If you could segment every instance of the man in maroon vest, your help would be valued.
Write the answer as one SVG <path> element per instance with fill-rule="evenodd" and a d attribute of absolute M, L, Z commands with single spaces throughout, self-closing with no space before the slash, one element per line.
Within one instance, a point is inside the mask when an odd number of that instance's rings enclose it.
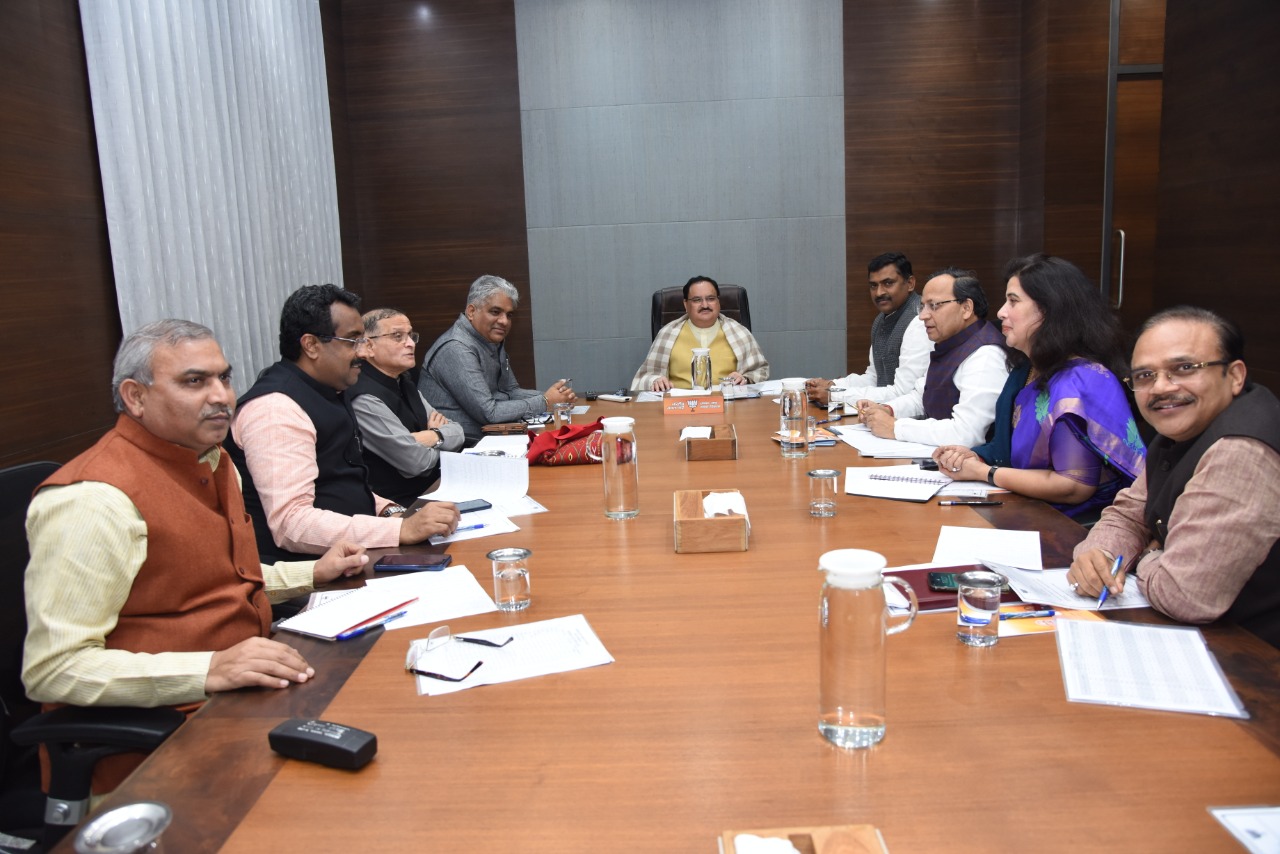
<path fill-rule="evenodd" d="M 1236 325 L 1208 310 L 1183 306 L 1161 311 L 1146 322 L 1135 345 L 1127 384 L 1132 388 L 1142 416 L 1160 433 L 1148 449 L 1146 470 L 1106 508 L 1086 539 L 1078 546 L 1067 578 L 1078 594 L 1097 599 L 1104 585 L 1119 594 L 1130 571 L 1136 573 L 1138 586 L 1155 609 L 1181 622 L 1204 623 L 1225 617 L 1280 648 L 1280 476 L 1280 402 L 1267 388 L 1249 382 L 1243 357 L 1244 339 Z M 1111 577 L 1116 558 L 1120 558 L 1122 571 Z"/>
<path fill-rule="evenodd" d="M 343 542 L 315 561 L 260 565 L 251 521 L 246 513 L 236 474 L 221 448 L 235 403 L 230 367 L 210 329 L 184 320 L 163 320 L 142 327 L 122 343 L 114 365 L 113 394 L 119 417 L 114 429 L 40 485 L 26 519 L 31 556 L 25 578 L 29 628 L 24 651 L 23 678 L 29 697 L 48 704 L 196 707 L 210 693 L 246 687 L 281 688 L 310 679 L 315 672 L 294 648 L 269 638 L 272 598 L 296 595 L 335 578 L 361 572 L 367 559 L 363 549 Z M 119 756 L 117 762 L 102 763 L 94 781 L 97 792 L 112 789 L 138 760 Z"/>
<path fill-rule="evenodd" d="M 929 339 L 934 343 L 925 375 L 918 378 L 912 391 L 879 405 L 871 400 L 858 400 L 860 419 L 879 437 L 935 445 L 958 444 L 968 448 L 986 442 L 995 419 L 995 406 L 1010 371 L 1003 337 L 987 319 L 988 303 L 978 280 L 971 271 L 948 267 L 931 275 L 921 295 L 919 314 Z"/>

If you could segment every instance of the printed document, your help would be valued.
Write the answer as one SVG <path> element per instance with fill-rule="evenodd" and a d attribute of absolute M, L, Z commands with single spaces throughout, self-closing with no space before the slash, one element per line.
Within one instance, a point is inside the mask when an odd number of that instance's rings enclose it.
<path fill-rule="evenodd" d="M 386 625 L 387 630 L 394 630 L 478 614 L 496 611 L 497 607 L 488 592 L 480 584 L 465 565 L 453 565 L 439 571 L 419 572 L 394 575 L 369 581 L 366 586 L 381 591 L 396 591 L 402 595 L 417 596 L 417 601 L 408 606 L 406 615 Z"/>
<path fill-rule="evenodd" d="M 422 497 L 445 501 L 456 502 L 479 498 L 489 501 L 496 510 L 503 511 L 506 516 L 515 515 L 528 491 L 529 476 L 527 459 L 522 455 L 518 458 L 442 452 L 440 481 L 436 490 Z M 451 542 L 451 539 L 436 541 L 433 537 L 433 542 Z"/>
<path fill-rule="evenodd" d="M 1040 537 L 1038 531 L 1026 531 L 972 528 L 955 526 L 942 526 L 939 535 L 932 562 L 944 566 L 973 564 L 982 563 L 986 560 L 995 560 L 1005 564 L 1039 570 L 1042 566 Z M 1034 598 L 1025 601 L 1042 601 Z"/>
<path fill-rule="evenodd" d="M 1097 597 L 1082 596 L 1070 588 L 1067 578 L 1068 569 L 1029 570 L 985 559 L 984 564 L 1007 577 L 1010 585 L 1025 602 L 1033 602 L 1055 607 L 1091 611 L 1150 607 L 1150 603 L 1139 589 L 1136 577 L 1127 577 L 1122 594 L 1108 597 L 1100 610 Z"/>
<path fill-rule="evenodd" d="M 1280 850 L 1280 806 L 1250 806 L 1248 807 L 1210 807 L 1209 812 L 1252 854 L 1278 854 Z"/>
<path fill-rule="evenodd" d="M 842 441 L 854 448 L 864 457 L 911 459 L 916 458 L 930 458 L 936 447 L 932 445 L 881 438 L 874 435 L 865 424 L 856 424 L 847 426 L 834 426 L 830 429 L 837 434 Z"/>
<path fill-rule="evenodd" d="M 1109 620 L 1091 621 L 1058 620 L 1056 639 L 1067 698 L 1072 701 L 1242 718 L 1249 716 L 1209 651 L 1200 630 L 1190 627 L 1142 625 Z"/>
<path fill-rule="evenodd" d="M 452 641 L 427 652 L 425 639 L 415 640 L 417 668 L 452 676 L 462 676 L 480 660 L 484 664 L 462 682 L 452 682 L 421 676 L 416 677 L 418 694 L 438 695 L 457 692 L 480 685 L 495 684 L 608 664 L 614 661 L 582 614 L 493 629 L 467 631 L 460 634 L 501 643 L 509 637 L 514 639 L 504 646 L 497 648 Z"/>

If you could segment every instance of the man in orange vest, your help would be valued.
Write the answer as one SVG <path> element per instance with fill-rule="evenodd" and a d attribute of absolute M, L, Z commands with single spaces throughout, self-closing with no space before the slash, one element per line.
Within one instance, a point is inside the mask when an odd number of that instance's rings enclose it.
<path fill-rule="evenodd" d="M 165 320 L 146 325 L 123 341 L 114 365 L 113 394 L 119 420 L 94 446 L 68 463 L 38 488 L 26 517 L 31 556 L 25 578 L 28 625 L 22 677 L 30 698 L 49 704 L 195 707 L 211 693 L 245 687 L 282 688 L 309 680 L 315 672 L 294 648 L 270 638 L 271 600 L 306 593 L 313 585 L 362 572 L 367 559 L 362 548 L 341 542 L 316 561 L 260 565 L 252 523 L 245 511 L 236 472 L 221 449 L 235 403 L 230 367 L 210 329 L 187 321 Z M 96 791 L 109 791 L 131 768 L 128 761 L 108 764 L 94 781 Z"/>

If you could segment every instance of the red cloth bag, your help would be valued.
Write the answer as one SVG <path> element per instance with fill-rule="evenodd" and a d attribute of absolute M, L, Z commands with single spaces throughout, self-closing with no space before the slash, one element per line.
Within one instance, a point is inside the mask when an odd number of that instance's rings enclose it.
<path fill-rule="evenodd" d="M 527 457 L 531 465 L 539 464 L 556 466 L 598 463 L 600 459 L 594 459 L 586 453 L 588 446 L 598 457 L 601 452 L 601 423 L 598 419 L 595 423 L 579 425 L 566 425 L 553 430 L 544 430 L 538 434 L 530 433 L 531 439 Z"/>

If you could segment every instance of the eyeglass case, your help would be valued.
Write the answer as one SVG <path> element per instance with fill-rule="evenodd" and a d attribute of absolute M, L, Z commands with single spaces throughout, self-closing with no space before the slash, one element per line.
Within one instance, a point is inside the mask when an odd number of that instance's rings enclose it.
<path fill-rule="evenodd" d="M 274 728 L 269 734 L 269 745 L 276 752 L 286 757 L 314 762 L 330 767 L 352 770 L 360 769 L 372 759 L 377 751 L 377 735 L 356 728 L 321 720 L 296 718 L 288 720 Z"/>

